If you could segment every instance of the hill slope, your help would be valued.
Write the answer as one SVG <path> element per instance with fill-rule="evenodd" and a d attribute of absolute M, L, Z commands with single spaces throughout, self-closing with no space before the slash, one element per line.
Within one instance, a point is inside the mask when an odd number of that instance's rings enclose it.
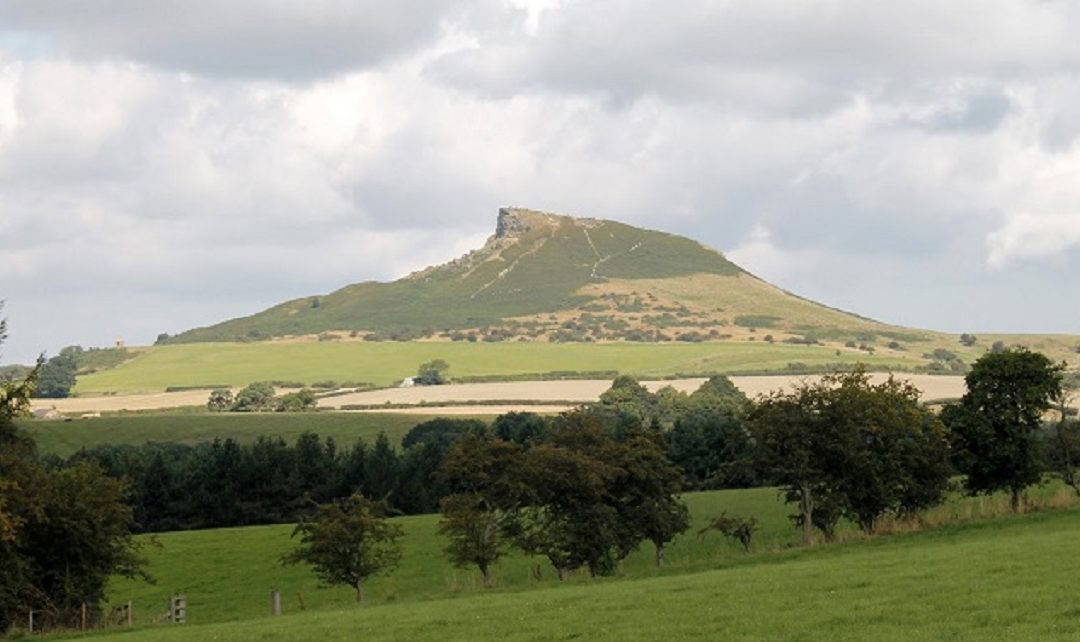
<path fill-rule="evenodd" d="M 803 334 L 818 331 L 828 338 L 891 335 L 900 340 L 921 340 L 922 334 L 891 327 L 794 296 L 753 276 L 718 253 L 691 239 L 604 220 L 569 217 L 516 208 L 500 209 L 495 233 L 482 248 L 443 265 L 434 266 L 389 283 L 367 282 L 350 285 L 331 293 L 288 301 L 260 313 L 181 333 L 169 342 L 244 341 L 336 331 L 371 334 L 373 338 L 415 339 L 459 332 L 454 338 L 467 340 L 470 329 L 474 340 L 547 339 L 570 341 L 599 340 L 666 340 L 691 332 L 707 336 L 738 335 L 753 327 Z"/>

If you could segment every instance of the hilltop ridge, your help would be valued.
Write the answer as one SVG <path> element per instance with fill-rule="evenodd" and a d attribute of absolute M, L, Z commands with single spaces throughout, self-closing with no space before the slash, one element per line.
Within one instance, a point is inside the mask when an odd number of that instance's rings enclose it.
<path fill-rule="evenodd" d="M 393 282 L 359 282 L 332 292 L 288 301 L 253 315 L 191 330 L 170 339 L 170 343 L 205 341 L 248 341 L 319 334 L 325 339 L 397 339 L 599 341 L 652 341 L 745 338 L 759 330 L 768 331 L 770 340 L 873 340 L 875 336 L 892 336 L 897 340 L 919 340 L 920 333 L 886 325 L 798 297 L 757 278 L 719 253 L 690 238 L 597 218 L 581 218 L 517 207 L 499 208 L 494 231 L 482 247 L 447 262 L 421 269 Z"/>

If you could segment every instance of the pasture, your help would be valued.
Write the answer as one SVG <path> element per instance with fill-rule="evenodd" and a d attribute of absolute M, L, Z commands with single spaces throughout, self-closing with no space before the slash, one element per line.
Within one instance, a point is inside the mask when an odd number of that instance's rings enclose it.
<path fill-rule="evenodd" d="M 1048 508 L 1029 515 L 985 518 L 1003 510 L 1003 499 L 956 499 L 930 515 L 949 521 L 931 530 L 867 538 L 846 529 L 838 542 L 802 549 L 773 489 L 754 489 L 688 494 L 695 525 L 721 510 L 758 517 L 763 526 L 750 553 L 712 533 L 701 539 L 691 531 L 672 544 L 666 569 L 655 569 L 649 544 L 626 560 L 615 578 L 592 579 L 579 575 L 560 585 L 544 562 L 542 579 L 532 577 L 533 560 L 515 554 L 501 562 L 495 589 L 480 588 L 475 571 L 452 569 L 442 556 L 435 515 L 399 518 L 406 532 L 405 557 L 397 572 L 370 582 L 369 603 L 357 607 L 349 589 L 321 589 L 306 568 L 278 566 L 277 558 L 290 547 L 289 525 L 162 534 L 159 548 L 149 550 L 157 586 L 117 580 L 109 589 L 112 601 L 134 601 L 138 626 L 145 626 L 147 615 L 161 611 L 170 592 L 187 592 L 190 624 L 180 627 L 162 625 L 126 633 L 122 639 L 475 639 L 479 637 L 644 639 L 742 637 L 760 639 L 891 639 L 962 637 L 970 639 L 1071 638 L 1080 633 L 1080 618 L 1070 590 L 1080 565 L 1074 554 L 1080 511 Z M 266 619 L 270 588 L 281 589 L 287 617 Z M 1053 504 L 1069 501 L 1053 486 L 1035 491 Z"/>
<path fill-rule="evenodd" d="M 252 442 L 259 436 L 281 437 L 290 442 L 304 432 L 316 432 L 321 438 L 333 437 L 339 444 L 351 445 L 360 437 L 371 444 L 380 432 L 385 432 L 392 443 L 397 444 L 414 425 L 433 417 L 394 413 L 203 413 L 181 414 L 143 414 L 119 415 L 66 422 L 25 420 L 18 423 L 36 440 L 40 452 L 66 457 L 81 449 L 104 445 L 138 445 L 148 442 L 175 442 L 191 444 L 203 441 L 231 438 L 241 442 Z"/>
<path fill-rule="evenodd" d="M 418 364 L 438 358 L 450 363 L 450 376 L 513 375 L 559 371 L 616 371 L 647 378 L 683 373 L 757 371 L 783 372 L 791 362 L 821 367 L 833 363 L 854 364 L 860 362 L 876 367 L 910 368 L 923 362 L 916 357 L 871 355 L 855 350 L 838 350 L 831 347 L 753 342 L 726 342 L 657 344 L 649 343 L 549 343 L 375 342 L 353 341 L 304 342 L 272 341 L 253 343 L 201 343 L 158 346 L 141 351 L 134 358 L 118 366 L 79 377 L 75 392 L 80 395 L 160 392 L 171 386 L 245 385 L 254 381 L 290 380 L 309 384 L 325 380 L 370 382 L 384 387 L 416 373 Z"/>

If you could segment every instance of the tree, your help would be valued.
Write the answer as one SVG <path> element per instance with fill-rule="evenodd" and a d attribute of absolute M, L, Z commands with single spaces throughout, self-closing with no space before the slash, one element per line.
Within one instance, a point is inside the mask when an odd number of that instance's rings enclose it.
<path fill-rule="evenodd" d="M 28 610 L 39 611 L 36 617 L 43 627 L 69 624 L 80 607 L 86 603 L 91 623 L 98 618 L 105 585 L 111 575 L 148 578 L 142 571 L 143 560 L 138 553 L 139 547 L 132 537 L 132 511 L 123 501 L 126 490 L 123 483 L 105 476 L 98 467 L 84 464 L 57 471 L 43 465 L 37 456 L 33 440 L 18 431 L 13 420 L 26 413 L 41 363 L 23 381 L 0 383 L 0 634 L 6 632 L 14 621 L 24 619 Z M 6 323 L 0 319 L 0 345 L 6 336 Z"/>
<path fill-rule="evenodd" d="M 872 384 L 864 371 L 856 371 L 826 376 L 826 403 L 821 409 L 823 420 L 832 426 L 840 448 L 840 456 L 829 470 L 834 494 L 841 499 L 840 512 L 868 532 L 872 531 L 878 519 L 887 512 L 908 515 L 943 501 L 951 472 L 947 432 L 940 420 L 919 404 L 919 390 L 909 383 L 890 377 L 880 384 Z"/>
<path fill-rule="evenodd" d="M 657 397 L 630 375 L 620 375 L 614 379 L 609 389 L 600 395 L 599 407 L 632 417 L 640 422 L 645 422 L 657 414 Z"/>
<path fill-rule="evenodd" d="M 546 418 L 535 413 L 527 412 L 512 412 L 497 416 L 492 425 L 492 430 L 495 436 L 501 439 L 523 445 L 528 445 L 542 440 L 549 424 Z"/>
<path fill-rule="evenodd" d="M 449 364 L 445 361 L 441 359 L 437 359 L 421 364 L 418 369 L 414 382 L 418 385 L 441 385 L 447 382 L 445 374 L 449 368 Z"/>
<path fill-rule="evenodd" d="M 300 520 L 293 532 L 293 537 L 300 536 L 300 546 L 281 558 L 284 564 L 306 563 L 311 565 L 319 578 L 330 585 L 346 585 L 355 588 L 357 602 L 363 601 L 363 582 L 375 574 L 388 571 L 395 567 L 401 558 L 401 547 L 398 541 L 403 534 L 401 527 L 390 523 L 382 516 L 380 506 L 358 493 L 348 498 L 320 505 L 313 516 Z"/>
<path fill-rule="evenodd" d="M 1073 373 L 1062 378 L 1062 392 L 1056 400 L 1056 406 L 1059 413 L 1059 420 L 1056 425 L 1048 430 L 1043 445 L 1043 460 L 1047 470 L 1080 495 L 1080 421 L 1070 420 L 1070 414 L 1075 412 L 1071 407 L 1072 402 L 1080 395 L 1080 373 Z"/>
<path fill-rule="evenodd" d="M 1023 493 L 1027 487 L 1038 482 L 1040 478 L 1037 437 L 1044 414 L 1062 394 L 1062 366 L 1053 364 L 1045 355 L 1019 347 L 985 354 L 976 361 L 966 378 L 967 390 L 959 404 L 943 409 L 942 418 L 954 433 L 957 467 L 967 476 L 965 482 L 968 493 L 975 494 L 1009 490 L 1012 510 L 1021 511 Z"/>
<path fill-rule="evenodd" d="M 745 411 L 750 402 L 743 392 L 736 387 L 728 377 L 721 375 L 716 375 L 711 377 L 689 396 L 692 409 L 703 411 L 722 412 L 732 416 L 738 416 Z"/>
<path fill-rule="evenodd" d="M 787 501 L 798 503 L 798 513 L 795 519 L 802 529 L 803 544 L 812 544 L 815 521 L 815 508 L 829 498 L 829 460 L 834 457 L 834 439 L 830 426 L 821 420 L 820 408 L 823 404 L 824 389 L 821 385 L 804 382 L 795 386 L 790 392 L 776 391 L 761 397 L 750 410 L 748 420 L 758 446 L 756 453 L 758 464 L 781 487 Z M 826 532 L 832 528 L 826 522 Z"/>
<path fill-rule="evenodd" d="M 741 488 L 757 485 L 760 480 L 754 462 L 754 442 L 744 422 L 719 406 L 706 405 L 692 410 L 676 420 L 674 426 L 666 435 L 669 459 L 682 469 L 690 488 Z"/>
<path fill-rule="evenodd" d="M 624 472 L 618 477 L 612 494 L 619 498 L 617 507 L 624 521 L 628 522 L 640 535 L 653 543 L 655 551 L 655 563 L 659 567 L 664 565 L 666 545 L 678 535 L 686 531 L 690 526 L 689 510 L 677 495 L 684 483 L 682 474 L 667 457 L 658 439 L 650 435 L 640 434 L 626 441 L 621 449 L 620 466 Z"/>
<path fill-rule="evenodd" d="M 232 392 L 228 389 L 216 389 L 211 392 L 207 402 L 207 407 L 209 411 L 216 412 L 221 412 L 230 410 L 234 403 Z"/>
<path fill-rule="evenodd" d="M 974 335 L 966 333 L 960 335 L 959 342 L 966 347 L 974 346 L 977 341 L 977 337 Z"/>
<path fill-rule="evenodd" d="M 746 518 L 738 516 L 728 516 L 726 512 L 723 512 L 698 531 L 698 536 L 703 536 L 709 531 L 714 530 L 740 543 L 746 552 L 749 552 L 754 532 L 758 529 L 758 522 L 754 517 Z"/>
<path fill-rule="evenodd" d="M 40 371 L 37 394 L 41 398 L 64 398 L 69 396 L 71 388 L 75 386 L 77 365 L 75 355 L 72 351 L 65 349 L 64 351 L 48 360 Z"/>
<path fill-rule="evenodd" d="M 502 533 L 512 513 L 490 507 L 483 496 L 475 494 L 455 494 L 443 498 L 440 503 L 442 518 L 439 524 L 439 533 L 448 538 L 449 542 L 445 550 L 452 564 L 460 568 L 475 565 L 479 569 L 485 586 L 491 586 L 491 566 L 499 560 L 505 551 L 505 544 Z"/>
<path fill-rule="evenodd" d="M 881 384 L 871 384 L 864 370 L 829 374 L 816 383 L 803 383 L 790 392 L 776 392 L 759 400 L 751 412 L 751 423 L 758 446 L 759 465 L 782 486 L 788 501 L 799 504 L 799 513 L 792 517 L 803 530 L 803 542 L 811 543 L 813 526 L 821 530 L 829 538 L 839 517 L 848 517 L 870 532 L 884 513 L 908 514 L 943 501 L 950 472 L 947 434 L 943 425 L 918 403 L 918 389 L 891 377 Z"/>
<path fill-rule="evenodd" d="M 486 429 L 486 424 L 480 420 L 470 419 L 437 418 L 416 425 L 404 436 L 401 443 L 404 449 L 422 443 L 430 443 L 436 445 L 441 452 L 445 452 L 457 439 L 465 435 L 483 433 Z"/>
<path fill-rule="evenodd" d="M 307 388 L 301 390 L 283 395 L 274 399 L 272 403 L 274 410 L 278 412 L 300 412 L 315 409 L 317 405 L 318 400 L 313 391 Z"/>
<path fill-rule="evenodd" d="M 248 412 L 263 411 L 271 409 L 273 403 L 275 390 L 269 382 L 256 382 L 247 386 L 239 391 L 231 408 L 232 411 Z"/>

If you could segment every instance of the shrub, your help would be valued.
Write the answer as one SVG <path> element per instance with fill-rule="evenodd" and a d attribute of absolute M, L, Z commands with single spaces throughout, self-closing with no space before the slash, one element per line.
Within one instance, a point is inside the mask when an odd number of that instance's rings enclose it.
<path fill-rule="evenodd" d="M 231 410 L 242 412 L 251 412 L 271 409 L 274 398 L 274 388 L 269 382 L 257 382 L 251 384 L 243 389 L 237 394 Z"/>
<path fill-rule="evenodd" d="M 230 410 L 234 402 L 232 392 L 226 388 L 216 389 L 212 391 L 207 402 L 207 407 L 209 411 L 216 412 L 222 412 Z"/>

